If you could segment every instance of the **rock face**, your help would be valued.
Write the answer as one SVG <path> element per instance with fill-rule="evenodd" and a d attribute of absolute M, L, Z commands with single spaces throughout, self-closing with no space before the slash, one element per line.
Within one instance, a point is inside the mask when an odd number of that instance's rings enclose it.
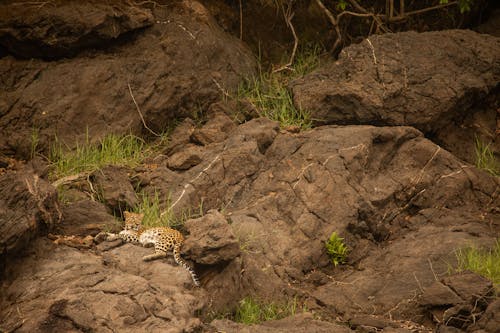
<path fill-rule="evenodd" d="M 211 265 L 226 263 L 235 258 L 240 254 L 239 242 L 234 235 L 230 226 L 224 216 L 217 211 L 213 210 L 206 215 L 200 218 L 187 221 L 184 226 L 189 231 L 189 236 L 183 246 L 183 252 L 187 254 L 191 259 L 200 264 Z"/>
<path fill-rule="evenodd" d="M 158 133 L 166 130 L 173 120 L 185 117 L 204 109 L 222 96 L 220 88 L 231 90 L 237 87 L 242 77 L 250 77 L 254 71 L 255 63 L 249 52 L 240 41 L 224 33 L 217 25 L 203 6 L 194 1 L 185 1 L 167 6 L 158 6 L 151 10 L 119 3 L 115 5 L 101 3 L 94 8 L 92 4 L 81 4 L 68 11 L 64 2 L 47 4 L 46 9 L 39 11 L 34 6 L 24 6 L 30 13 L 25 15 L 26 25 L 22 28 L 10 28 L 0 43 L 8 50 L 23 50 L 29 46 L 42 45 L 27 55 L 43 54 L 72 47 L 67 53 L 101 43 L 106 43 L 106 51 L 88 49 L 73 58 L 47 62 L 35 59 L 23 61 L 10 56 L 0 58 L 0 87 L 4 97 L 0 103 L 0 131 L 4 134 L 0 138 L 0 153 L 24 156 L 29 154 L 33 133 L 37 133 L 38 148 L 47 149 L 54 136 L 71 147 L 89 138 L 94 142 L 110 132 L 122 134 L 147 132 L 141 119 L 141 113 L 147 127 Z M 57 32 L 43 31 L 26 36 L 25 31 L 39 31 L 37 23 L 46 15 L 53 17 L 68 34 L 68 38 L 58 38 Z M 75 14 L 83 7 L 92 7 L 92 19 L 87 23 L 95 27 L 82 27 L 79 23 L 83 18 Z M 20 5 L 15 3 L 3 5 L 2 13 L 10 13 Z M 55 38 L 60 42 L 45 48 L 46 44 Z M 21 18 L 12 18 L 3 24 L 13 24 Z M 122 38 L 114 39 L 114 34 L 123 34 Z"/>
<path fill-rule="evenodd" d="M 23 4 L 17 3 L 0 5 L 0 45 L 6 48 L 8 52 L 22 58 L 56 58 L 73 56 L 83 49 L 106 46 L 106 44 L 111 43 L 124 34 L 152 25 L 154 21 L 153 16 L 150 11 L 136 7 L 124 5 L 117 1 L 112 5 L 97 2 L 73 3 L 68 2 Z"/>
<path fill-rule="evenodd" d="M 99 245 L 97 254 L 85 249 L 80 252 L 62 245 L 55 247 L 46 240 L 33 243 L 28 258 L 14 260 L 7 265 L 0 304 L 3 329 L 12 329 L 26 318 L 5 315 L 10 312 L 36 314 L 18 328 L 22 331 L 64 330 L 74 326 L 96 331 L 107 325 L 113 330 L 156 328 L 175 331 L 199 329 L 201 324 L 195 313 L 211 313 L 233 309 L 241 299 L 249 295 L 263 300 L 285 301 L 297 296 L 309 310 L 342 318 L 360 329 L 374 325 L 382 329 L 404 329 L 410 321 L 416 327 L 436 327 L 430 319 L 436 308 L 455 309 L 460 315 L 473 300 L 467 294 L 480 295 L 485 289 L 484 285 L 466 276 L 446 278 L 450 263 L 456 262 L 453 250 L 475 243 L 490 247 L 500 229 L 498 179 L 467 165 L 411 127 L 325 126 L 298 133 L 280 132 L 277 123 L 264 119 L 254 119 L 228 132 L 225 140 L 201 145 L 200 162 L 187 170 L 169 170 L 169 158 L 177 153 L 175 148 L 158 160 L 155 168 L 138 167 L 132 177 L 135 189 L 169 199 L 172 210 L 178 213 L 190 207 L 223 210 L 224 214 L 212 211 L 201 218 L 186 223 L 187 236 L 183 252 L 198 264 L 195 268 L 202 282 L 202 290 L 193 290 L 189 274 L 170 258 L 144 263 L 141 258 L 153 250 L 129 244 L 118 247 Z M 349 251 L 346 265 L 334 269 L 326 253 L 324 242 L 334 231 L 344 238 Z M 483 327 L 491 327 L 496 320 L 489 300 L 483 297 L 484 320 L 475 322 Z M 279 323 L 267 323 L 256 328 L 264 330 L 284 330 L 298 323 L 292 318 Z M 182 141 L 194 147 L 192 132 L 187 121 Z M 213 322 L 214 327 L 228 330 L 239 325 L 226 322 Z M 336 329 L 328 323 L 310 322 L 319 329 Z M 436 277 L 444 281 L 442 286 L 434 287 Z M 41 278 L 50 280 L 50 285 L 42 287 Z M 431 303 L 443 296 L 443 304 Z M 24 289 L 38 292 L 23 294 Z"/>
<path fill-rule="evenodd" d="M 114 166 L 107 166 L 93 173 L 92 178 L 97 188 L 96 190 L 102 197 L 103 202 L 109 207 L 115 211 L 119 212 L 125 210 L 133 208 L 138 203 L 138 199 L 130 182 L 126 181 L 129 179 L 128 171 L 127 169 Z"/>
<path fill-rule="evenodd" d="M 60 140 L 96 139 L 107 132 L 141 132 L 144 124 L 157 133 L 174 117 L 185 116 L 207 106 L 213 117 L 203 126 L 187 118 L 173 131 L 172 138 L 159 154 L 133 170 L 107 166 L 79 183 L 72 183 L 65 196 L 77 199 L 59 209 L 56 190 L 44 179 L 48 174 L 45 163 L 18 168 L 8 159 L 0 158 L 0 188 L 0 331 L 33 332 L 128 332 L 260 331 L 265 332 L 430 331 L 449 332 L 481 330 L 496 332 L 499 303 L 492 298 L 490 282 L 473 273 L 448 274 L 456 264 L 454 250 L 473 244 L 491 247 L 500 233 L 500 179 L 469 165 L 429 139 L 446 123 L 464 116 L 479 97 L 494 102 L 499 76 L 498 39 L 457 31 L 420 35 L 409 33 L 373 37 L 344 51 L 340 60 L 292 84 L 296 103 L 303 103 L 329 122 L 384 125 L 328 125 L 301 132 L 281 131 L 278 123 L 261 117 L 239 125 L 232 122 L 230 104 L 212 103 L 220 98 L 220 90 L 237 86 L 239 75 L 253 73 L 253 62 L 239 41 L 222 33 L 201 4 L 189 0 L 143 10 L 118 4 L 115 15 L 93 17 L 107 33 L 78 30 L 82 40 L 100 34 L 93 44 L 61 37 L 58 44 L 35 48 L 40 52 L 59 52 L 71 58 L 50 62 L 17 60 L 11 55 L 0 58 L 1 88 L 5 93 L 0 103 L 0 152 L 22 154 L 56 133 Z M 202 288 L 194 288 L 189 273 L 170 256 L 149 262 L 141 260 L 154 249 L 116 242 L 101 242 L 91 236 L 99 230 L 119 231 L 112 214 L 137 205 L 136 191 L 159 198 L 161 207 L 178 216 L 187 210 L 201 207 L 206 215 L 185 222 L 186 240 L 181 253 L 200 276 Z M 283 302 L 294 299 L 307 306 L 288 318 L 248 327 L 225 320 L 209 320 L 210 315 L 233 312 L 242 298 L 250 296 L 262 301 Z M 345 264 L 333 267 L 324 244 L 334 231 L 342 238 L 349 251 Z M 2 32 L 4 47 L 12 54 L 29 44 L 26 36 L 15 30 Z M 37 31 L 46 44 L 63 32 Z M 100 189 L 104 203 L 92 202 L 87 193 Z M 114 12 L 113 4 L 95 6 L 97 12 Z M 63 10 L 43 11 L 41 15 L 64 16 Z M 121 22 L 113 34 L 107 30 L 117 20 Z M 64 2 L 46 2 L 43 6 L 65 6 Z M 63 53 L 67 44 L 78 52 Z"/>
<path fill-rule="evenodd" d="M 463 329 L 476 322 L 475 316 L 485 313 L 486 308 L 494 297 L 494 289 L 491 282 L 483 277 L 471 272 L 466 272 L 443 278 L 440 282 L 436 281 L 429 287 L 425 289 L 419 301 L 421 305 L 428 309 L 432 318 L 438 323 L 446 323 L 447 326 Z"/>
<path fill-rule="evenodd" d="M 191 291 L 174 286 L 190 285 L 190 275 L 181 267 L 160 261 L 145 264 L 141 258 L 152 250 L 128 244 L 108 252 L 103 257 L 87 252 L 83 252 L 64 246 L 56 246 L 45 240 L 34 242 L 33 251 L 30 257 L 14 267 L 9 265 L 6 275 L 12 279 L 12 283 L 2 282 L 2 304 L 0 312 L 0 323 L 2 330 L 24 332 L 64 332 L 77 330 L 90 332 L 127 331 L 157 331 L 172 332 L 191 331 L 201 327 L 201 322 L 193 314 L 203 306 L 205 296 L 201 289 Z M 14 314 L 5 306 L 7 301 L 20 310 Z"/>
<path fill-rule="evenodd" d="M 168 167 L 168 158 L 154 170 L 140 170 L 136 177 L 145 192 L 169 193 L 176 207 L 198 207 L 201 200 L 206 208 L 223 207 L 233 231 L 240 243 L 241 255 L 214 273 L 207 272 L 203 284 L 211 293 L 214 308 L 221 309 L 233 306 L 230 299 L 237 300 L 249 294 L 266 299 L 280 299 L 302 292 L 289 289 L 289 285 L 307 287 L 312 304 L 323 304 L 349 318 L 363 314 L 383 316 L 390 310 L 393 317 L 425 323 L 426 314 L 416 301 L 420 288 L 430 286 L 435 280 L 435 275 L 444 276 L 448 270 L 447 262 L 454 262 L 453 249 L 479 242 L 485 245 L 494 243 L 496 232 L 500 227 L 500 220 L 496 208 L 500 203 L 497 191 L 499 180 L 462 162 L 447 151 L 424 138 L 421 132 L 411 127 L 327 126 L 296 134 L 278 132 L 276 123 L 263 119 L 256 119 L 237 127 L 225 141 L 204 146 L 204 159 L 199 164 L 181 172 L 172 172 Z M 347 269 L 332 269 L 323 242 L 335 231 L 342 236 L 350 250 Z"/>
<path fill-rule="evenodd" d="M 325 333 L 332 332 L 344 333 L 347 332 L 353 332 L 348 327 L 337 324 L 313 319 L 311 314 L 302 314 L 280 320 L 265 322 L 263 324 L 250 326 L 242 324 L 237 324 L 227 320 L 216 320 L 212 322 L 212 326 L 220 332 L 234 332 L 249 333 L 253 332 L 274 333 L 274 332 L 283 333 L 292 332 L 290 333 L 309 332 Z"/>
<path fill-rule="evenodd" d="M 458 152 L 460 157 L 470 161 L 461 145 L 473 146 L 475 133 L 489 142 L 494 141 L 496 150 L 500 153 L 500 142 L 495 142 L 496 118 L 498 95 L 495 89 L 500 81 L 500 39 L 489 35 L 483 35 L 470 31 L 455 30 L 425 33 L 407 32 L 394 34 L 374 35 L 359 44 L 349 46 L 341 52 L 338 61 L 330 63 L 291 84 L 295 104 L 312 112 L 312 119 L 316 119 L 318 124 L 349 124 L 404 125 L 413 126 L 438 139 L 448 149 Z M 488 94 L 494 94 L 492 106 L 483 105 Z M 473 149 L 468 149 L 469 156 L 473 155 Z"/>
<path fill-rule="evenodd" d="M 0 257 L 6 254 L 12 254 L 14 255 L 27 246 L 38 234 L 42 230 L 52 230 L 61 220 L 61 213 L 58 203 L 56 189 L 37 175 L 30 168 L 26 168 L 19 171 L 10 171 L 0 176 Z"/>

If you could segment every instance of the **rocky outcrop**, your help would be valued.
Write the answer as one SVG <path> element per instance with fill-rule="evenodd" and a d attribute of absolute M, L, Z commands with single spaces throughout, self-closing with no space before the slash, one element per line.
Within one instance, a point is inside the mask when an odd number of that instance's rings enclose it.
<path fill-rule="evenodd" d="M 42 179 L 29 168 L 24 168 L 19 170 L 12 170 L 0 176 L 0 257 L 6 254 L 20 254 L 21 250 L 28 246 L 33 239 L 36 238 L 41 230 L 51 230 L 60 223 L 62 217 L 58 202 L 56 189 L 46 181 Z"/>
<path fill-rule="evenodd" d="M 393 34 L 374 35 L 360 43 L 344 48 L 337 61 L 328 63 L 314 72 L 291 83 L 295 104 L 312 112 L 311 117 L 318 124 L 358 124 L 414 126 L 432 137 L 465 160 L 472 161 L 474 154 L 474 137 L 478 136 L 487 142 L 493 142 L 496 150 L 500 153 L 500 143 L 495 138 L 498 97 L 498 88 L 500 80 L 500 38 L 463 30 L 453 30 L 424 33 L 408 32 Z M 485 97 L 493 93 L 490 103 Z"/>
<path fill-rule="evenodd" d="M 182 207 L 198 207 L 201 201 L 206 209 L 223 207 L 231 228 L 240 243 L 241 255 L 222 268 L 218 268 L 216 277 L 207 271 L 203 286 L 211 291 L 214 308 L 227 308 L 235 305 L 230 300 L 237 300 L 249 294 L 266 299 L 283 299 L 301 291 L 289 289 L 289 285 L 309 286 L 308 296 L 313 304 L 323 304 L 342 313 L 348 318 L 365 314 L 382 316 L 391 310 L 392 316 L 417 321 L 426 316 L 416 302 L 410 301 L 418 296 L 421 287 L 426 288 L 435 282 L 435 275 L 444 276 L 449 268 L 446 263 L 455 261 L 452 249 L 476 242 L 492 246 L 495 237 L 490 228 L 500 228 L 498 186 L 499 180 L 466 164 L 439 146 L 424 138 L 421 132 L 411 127 L 327 126 L 296 134 L 278 131 L 275 123 L 261 118 L 239 125 L 224 142 L 205 145 L 203 161 L 187 170 L 173 172 L 167 167 L 169 157 L 154 170 L 141 170 L 136 177 L 145 192 L 169 193 L 178 210 Z M 347 269 L 332 269 L 323 242 L 335 231 L 343 237 L 350 250 Z"/>
<path fill-rule="evenodd" d="M 476 322 L 476 316 L 481 316 L 490 302 L 494 299 L 494 290 L 492 282 L 483 277 L 471 272 L 464 272 L 464 273 L 452 275 L 444 278 L 440 281 L 435 281 L 432 285 L 425 289 L 419 301 L 419 303 L 429 311 L 431 317 L 439 325 L 463 329 Z"/>
<path fill-rule="evenodd" d="M 56 58 L 73 56 L 82 50 L 94 47 L 102 47 L 107 46 L 123 35 L 145 27 L 150 26 L 154 23 L 153 15 L 149 10 L 123 4 L 117 1 L 112 4 L 104 4 L 96 1 L 83 3 L 58 1 L 49 3 L 28 3 L 14 2 L 0 5 L 0 44 L 10 53 L 21 58 Z"/>
<path fill-rule="evenodd" d="M 12 282 L 2 281 L 2 297 L 0 315 L 0 326 L 2 330 L 24 332 L 60 332 L 77 330 L 90 332 L 123 331 L 166 331 L 171 332 L 192 331 L 201 327 L 201 322 L 194 314 L 203 307 L 205 298 L 203 290 L 188 290 L 179 286 L 191 284 L 190 276 L 182 267 L 161 261 L 146 263 L 140 259 L 152 250 L 128 244 L 107 252 L 103 257 L 64 246 L 57 246 L 46 240 L 39 240 L 32 243 L 33 254 L 16 265 L 9 265 L 6 272 Z M 18 310 L 14 313 L 5 306 L 7 301 Z"/>
<path fill-rule="evenodd" d="M 151 135 L 150 129 L 156 133 L 166 131 L 173 121 L 206 110 L 210 104 L 222 97 L 221 89 L 230 90 L 236 89 L 242 78 L 254 74 L 255 62 L 248 49 L 237 39 L 223 32 L 217 25 L 203 6 L 195 1 L 183 1 L 167 6 L 156 6 L 151 9 L 121 3 L 116 5 L 99 3 L 94 9 L 93 4 L 81 4 L 67 11 L 65 2 L 48 3 L 39 13 L 33 8 L 26 23 L 35 23 L 45 15 L 62 16 L 58 21 L 63 21 L 68 39 L 60 38 L 53 48 L 78 47 L 79 40 L 85 39 L 86 34 L 95 35 L 91 28 L 80 27 L 79 23 L 82 18 L 76 15 L 79 7 L 90 6 L 95 14 L 88 24 L 96 24 L 107 32 L 116 34 L 142 26 L 153 25 L 133 33 L 122 33 L 123 37 L 116 40 L 103 32 L 107 50 L 86 50 L 73 58 L 47 62 L 35 59 L 23 61 L 10 56 L 0 58 L 0 89 L 4 92 L 0 107 L 0 152 L 10 155 L 28 156 L 35 132 L 39 149 L 47 149 L 54 137 L 69 146 L 74 146 L 77 142 L 96 141 L 109 133 L 125 134 L 130 133 Z M 43 38 L 28 43 L 32 47 L 44 43 L 45 38 L 53 38 L 51 31 L 41 32 L 42 37 L 32 33 L 29 38 Z M 20 7 L 15 3 L 4 5 L 3 13 L 11 13 L 11 7 Z M 26 25 L 23 31 L 38 31 L 38 25 Z M 53 49 L 36 48 L 39 52 L 46 53 Z"/>
<path fill-rule="evenodd" d="M 280 132 L 277 123 L 264 119 L 254 119 L 228 132 L 226 140 L 204 144 L 199 163 L 187 169 L 173 170 L 169 168 L 169 159 L 182 150 L 172 146 L 167 155 L 155 159 L 155 168 L 139 167 L 131 177 L 136 189 L 159 198 L 163 207 L 169 206 L 174 213 L 179 214 L 202 203 L 204 211 L 215 209 L 204 216 L 187 222 L 183 256 L 197 263 L 194 267 L 202 282 L 202 291 L 193 289 L 189 274 L 169 257 L 149 263 L 142 262 L 142 256 L 153 250 L 130 244 L 98 244 L 96 255 L 70 239 L 56 239 L 57 247 L 44 240 L 32 244 L 33 253 L 25 259 L 9 263 L 4 284 L 7 291 L 0 300 L 1 315 L 19 307 L 21 315 L 37 309 L 34 317 L 18 328 L 29 332 L 53 322 L 56 329 L 81 325 L 91 330 L 106 324 L 114 330 L 154 327 L 191 330 L 201 325 L 196 313 L 208 314 L 233 309 L 243 297 L 251 296 L 263 301 L 284 302 L 294 297 L 306 304 L 308 311 L 328 314 L 361 329 L 374 325 L 385 330 L 436 326 L 429 318 L 435 307 L 455 308 L 455 304 L 468 305 L 475 301 L 467 296 L 470 291 L 459 278 L 446 278 L 451 264 L 456 260 L 453 250 L 472 244 L 493 245 L 500 230 L 498 179 L 467 165 L 411 127 L 325 126 L 298 133 Z M 332 265 L 323 244 L 333 231 L 342 236 L 349 250 L 346 264 L 338 267 Z M 481 306 L 488 318 L 475 322 L 489 328 L 494 322 L 489 299 Z M 186 121 L 182 131 L 185 144 L 195 146 L 190 122 Z M 0 326 L 9 329 L 22 322 L 23 318 L 10 316 Z M 429 293 L 433 290 L 435 295 L 447 295 L 447 304 L 434 304 Z M 35 293 L 17 297 L 23 290 L 43 290 L 45 298 L 41 300 Z M 267 323 L 261 329 L 285 329 L 291 325 Z M 38 277 L 46 279 L 50 276 L 54 284 L 42 288 Z M 214 322 L 215 327 L 241 327 L 230 322 Z M 38 278 L 27 281 L 21 277 L 28 272 Z M 114 181 L 128 183 L 129 179 L 117 177 Z M 442 286 L 435 287 L 436 278 L 444 281 Z M 331 328 L 328 323 L 314 323 L 320 327 Z M 481 289 L 480 283 L 464 283 Z M 80 248 L 83 253 L 62 244 Z M 141 297 L 152 294 L 155 300 Z M 79 280 L 76 274 L 86 275 Z"/>
<path fill-rule="evenodd" d="M 228 320 L 214 320 L 211 324 L 217 331 L 228 332 L 234 332 L 249 333 L 253 332 L 274 333 L 274 332 L 283 333 L 291 332 L 289 333 L 311 332 L 322 333 L 335 332 L 342 333 L 353 332 L 347 326 L 343 326 L 338 324 L 314 319 L 312 315 L 307 313 L 305 314 L 300 314 L 280 320 L 270 321 L 257 325 L 250 325 L 238 324 Z"/>

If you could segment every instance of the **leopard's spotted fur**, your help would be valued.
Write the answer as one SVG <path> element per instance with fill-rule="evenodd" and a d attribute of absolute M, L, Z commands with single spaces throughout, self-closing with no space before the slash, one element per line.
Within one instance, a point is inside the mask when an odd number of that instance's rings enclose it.
<path fill-rule="evenodd" d="M 166 227 L 160 227 L 142 228 L 141 224 L 144 214 L 134 213 L 126 211 L 124 212 L 125 222 L 125 228 L 116 236 L 110 238 L 121 238 L 124 242 L 139 243 L 145 246 L 153 244 L 155 249 L 155 253 L 150 255 L 144 256 L 143 260 L 148 261 L 164 257 L 166 257 L 168 252 L 172 251 L 175 262 L 185 268 L 190 274 L 195 285 L 199 287 L 200 283 L 193 269 L 180 257 L 180 249 L 184 240 L 183 235 L 178 231 L 174 229 Z"/>

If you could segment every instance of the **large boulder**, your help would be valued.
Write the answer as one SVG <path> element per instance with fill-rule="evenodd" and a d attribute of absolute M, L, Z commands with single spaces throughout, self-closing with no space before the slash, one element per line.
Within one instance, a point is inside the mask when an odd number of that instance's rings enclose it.
<path fill-rule="evenodd" d="M 92 47 L 102 47 L 108 45 L 124 34 L 152 25 L 154 21 L 153 16 L 149 10 L 124 4 L 117 1 L 113 3 L 87 2 L 69 2 L 65 1 L 33 3 L 23 3 L 19 1 L 0 5 L 0 45 L 4 47 L 6 51 L 22 58 L 58 58 L 76 55 L 81 50 Z"/>
<path fill-rule="evenodd" d="M 189 236 L 183 246 L 183 252 L 187 254 L 191 259 L 200 264 L 211 265 L 222 264 L 227 263 L 237 257 L 240 253 L 239 243 L 234 234 L 228 222 L 221 213 L 213 210 L 201 218 L 188 220 L 184 226 L 189 231 Z"/>
<path fill-rule="evenodd" d="M 475 135 L 487 142 L 493 141 L 496 149 L 500 154 L 500 141 L 495 140 L 497 102 L 500 77 L 500 38 L 465 30 L 451 30 L 424 33 L 406 32 L 371 36 L 360 43 L 349 46 L 341 52 L 337 61 L 327 63 L 314 72 L 292 82 L 291 87 L 296 105 L 310 111 L 317 124 L 349 124 L 398 125 L 414 126 L 432 137 L 465 160 L 472 161 Z M 486 97 L 493 94 L 491 102 Z"/>
<path fill-rule="evenodd" d="M 154 17 L 154 24 L 139 31 L 123 34 L 123 38 L 105 40 L 106 50 L 92 49 L 81 52 L 74 58 L 48 62 L 36 59 L 19 60 L 11 56 L 0 58 L 0 90 L 4 91 L 0 107 L 0 153 L 28 156 L 33 143 L 41 149 L 47 149 L 51 140 L 56 136 L 58 140 L 71 147 L 79 142 L 96 141 L 111 132 L 122 134 L 162 133 L 177 119 L 192 115 L 206 109 L 213 102 L 222 98 L 221 90 L 235 90 L 242 78 L 251 76 L 255 69 L 255 61 L 243 43 L 220 29 L 204 7 L 198 2 L 189 0 L 165 6 L 155 6 L 148 15 L 148 9 L 121 3 L 117 13 L 113 4 L 100 4 L 96 8 L 96 20 L 106 17 L 113 18 L 121 12 L 134 13 L 135 17 Z M 45 5 L 56 7 L 40 11 L 32 8 L 30 15 L 33 24 L 46 15 L 63 15 L 68 39 L 81 37 L 79 21 L 74 14 L 82 6 L 91 6 L 74 2 L 56 2 Z M 24 27 L 30 31 L 37 31 L 38 25 Z M 33 46 L 44 42 L 39 41 L 28 44 Z M 5 6 L 19 7 L 16 2 Z"/>

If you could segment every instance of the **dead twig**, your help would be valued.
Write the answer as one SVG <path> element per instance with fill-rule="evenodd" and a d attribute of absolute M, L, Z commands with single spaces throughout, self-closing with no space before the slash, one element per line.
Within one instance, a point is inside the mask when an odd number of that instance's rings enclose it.
<path fill-rule="evenodd" d="M 51 183 L 52 186 L 56 188 L 62 185 L 84 179 L 88 177 L 89 173 L 87 172 L 82 172 L 80 173 L 63 177 Z"/>
<path fill-rule="evenodd" d="M 335 51 L 342 41 L 342 35 L 339 28 L 338 21 L 334 15 L 331 12 L 323 3 L 321 0 L 316 0 L 317 5 L 321 8 L 333 26 L 335 30 L 336 34 L 336 39 L 332 48 L 332 51 Z"/>
<path fill-rule="evenodd" d="M 239 0 L 239 6 L 240 24 L 240 32 L 239 39 L 242 40 L 243 32 L 243 15 L 242 4 L 242 0 Z"/>
<path fill-rule="evenodd" d="M 278 72 L 286 69 L 291 70 L 290 66 L 293 64 L 298 45 L 299 41 L 299 40 L 292 22 L 292 19 L 294 15 L 294 13 L 292 10 L 292 5 L 290 4 L 288 5 L 286 11 L 285 9 L 283 3 L 281 6 L 283 16 L 287 25 L 290 29 L 292 33 L 294 40 L 294 45 L 292 51 L 292 53 L 289 59 L 288 63 L 272 71 L 274 72 Z"/>
<path fill-rule="evenodd" d="M 161 136 L 147 126 L 147 125 L 140 109 L 136 101 L 131 88 L 130 83 L 127 83 L 130 95 L 136 107 L 137 111 L 138 112 L 144 127 L 151 133 L 156 136 L 159 137 Z"/>

